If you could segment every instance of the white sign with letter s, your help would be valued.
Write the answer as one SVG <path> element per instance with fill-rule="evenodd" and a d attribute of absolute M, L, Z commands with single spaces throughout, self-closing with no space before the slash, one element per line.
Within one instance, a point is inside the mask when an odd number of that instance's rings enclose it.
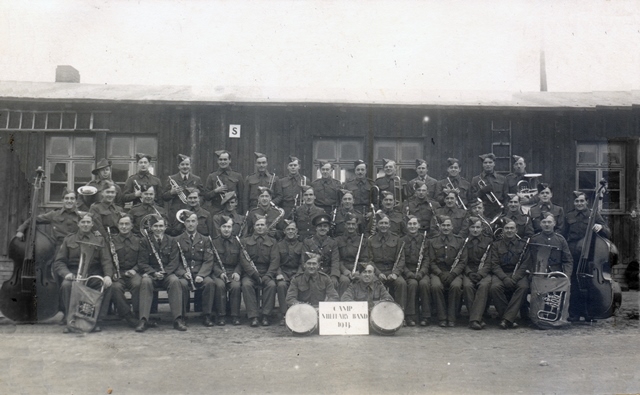
<path fill-rule="evenodd" d="M 231 124 L 229 126 L 229 138 L 240 138 L 241 134 L 241 125 Z"/>

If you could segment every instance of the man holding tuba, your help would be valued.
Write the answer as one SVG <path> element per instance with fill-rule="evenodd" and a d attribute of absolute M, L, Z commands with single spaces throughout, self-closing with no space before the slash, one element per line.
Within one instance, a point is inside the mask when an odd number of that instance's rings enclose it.
<path fill-rule="evenodd" d="M 168 233 L 175 236 L 181 233 L 181 231 L 174 230 L 176 223 L 176 213 L 182 209 L 190 209 L 187 200 L 188 193 L 187 188 L 201 188 L 201 181 L 200 177 L 191 173 L 191 158 L 182 154 L 178 154 L 177 159 L 179 172 L 169 176 L 167 182 L 164 186 L 164 191 L 161 198 L 168 203 L 167 211 L 170 222 L 170 229 Z"/>

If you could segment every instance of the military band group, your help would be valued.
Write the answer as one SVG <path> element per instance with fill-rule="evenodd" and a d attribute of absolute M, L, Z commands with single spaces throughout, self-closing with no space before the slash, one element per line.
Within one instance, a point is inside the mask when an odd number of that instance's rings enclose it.
<path fill-rule="evenodd" d="M 175 330 L 187 331 L 185 319 L 192 293 L 199 302 L 203 326 L 241 325 L 241 302 L 243 298 L 250 327 L 283 324 L 288 307 L 299 302 L 317 306 L 320 301 L 368 301 L 371 307 L 380 300 L 395 301 L 404 311 L 406 326 L 456 326 L 463 302 L 469 314 L 469 328 L 483 330 L 488 306 L 493 303 L 498 313 L 500 329 L 514 328 L 525 318 L 530 273 L 561 271 L 571 277 L 574 260 L 581 255 L 576 243 L 585 235 L 590 213 L 586 194 L 577 191 L 570 213 L 552 202 L 552 186 L 539 182 L 534 192 L 526 194 L 519 188 L 525 179 L 525 159 L 514 155 L 513 172 L 505 176 L 494 171 L 494 154 L 480 155 L 483 171 L 469 181 L 460 176 L 461 162 L 449 157 L 446 175 L 440 180 L 430 177 L 426 160 L 416 159 L 416 178 L 407 181 L 398 176 L 396 162 L 384 159 L 384 175 L 370 181 L 365 161 L 354 162 L 354 178 L 343 183 L 332 177 L 334 166 L 329 162 L 318 162 L 320 177 L 314 180 L 300 174 L 300 159 L 290 156 L 286 176 L 280 178 L 268 171 L 267 156 L 255 152 L 255 173 L 245 177 L 231 169 L 232 159 L 228 151 L 216 151 L 218 169 L 203 180 L 191 172 L 191 158 L 179 154 L 178 172 L 163 182 L 149 171 L 152 158 L 145 154 L 136 154 L 137 172 L 126 180 L 123 190 L 111 180 L 111 163 L 103 158 L 93 169 L 95 179 L 78 191 L 64 191 L 62 208 L 37 216 L 37 224 L 49 224 L 58 247 L 53 269 L 61 284 L 61 310 L 67 313 L 72 283 L 77 276 L 99 275 L 104 277 L 105 294 L 100 320 L 113 303 L 118 315 L 139 333 L 155 325 L 150 319 L 155 291 L 166 290 Z M 577 291 L 571 300 L 571 320 L 588 319 Z M 592 230 L 607 237 L 610 231 L 599 215 Z M 16 236 L 23 238 L 28 220 L 18 230 Z M 84 260 L 84 273 L 78 273 L 79 261 Z"/>

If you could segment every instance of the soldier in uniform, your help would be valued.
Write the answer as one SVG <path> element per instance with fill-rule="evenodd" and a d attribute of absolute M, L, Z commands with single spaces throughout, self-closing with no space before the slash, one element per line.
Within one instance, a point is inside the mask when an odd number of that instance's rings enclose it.
<path fill-rule="evenodd" d="M 244 182 L 241 174 L 232 170 L 230 166 L 231 163 L 230 154 L 227 150 L 219 150 L 214 152 L 218 158 L 218 170 L 208 175 L 205 185 L 205 200 L 210 202 L 209 210 L 213 216 L 223 210 L 224 203 L 222 201 L 226 193 L 234 192 L 237 197 L 239 198 L 244 196 Z M 243 208 L 239 204 L 238 210 L 243 213 Z M 244 207 L 244 210 L 249 210 L 249 207 Z"/>
<path fill-rule="evenodd" d="M 56 240 L 56 252 L 66 236 L 77 232 L 78 228 L 78 222 L 80 218 L 84 213 L 78 210 L 76 204 L 76 193 L 72 190 L 65 189 L 63 191 L 63 207 L 57 210 L 53 210 L 43 214 L 37 215 L 36 220 L 36 225 L 45 224 L 50 224 L 52 233 L 51 236 Z M 18 227 L 15 237 L 21 240 L 24 240 L 25 233 L 28 229 L 32 218 L 29 218 Z"/>
<path fill-rule="evenodd" d="M 312 256 L 304 262 L 304 272 L 296 274 L 292 279 L 286 295 L 286 304 L 289 306 L 299 303 L 307 303 L 318 308 L 319 302 L 328 301 L 339 301 L 339 297 L 334 287 L 333 282 L 328 275 L 319 271 L 319 263 L 320 257 L 315 254 L 308 254 Z"/>
<path fill-rule="evenodd" d="M 574 262 L 579 262 L 582 251 L 579 247 L 578 242 L 584 238 L 589 230 L 587 228 L 591 214 L 591 211 L 588 206 L 588 201 L 584 192 L 578 191 L 574 191 L 574 209 L 566 214 L 566 225 L 564 237 L 565 237 Z M 570 321 L 579 321 L 580 317 L 584 317 L 589 321 L 591 317 L 587 317 L 586 308 L 582 295 L 578 288 L 578 281 L 576 275 L 576 270 L 577 264 L 573 267 L 571 281 L 572 288 L 570 293 L 569 316 Z M 591 230 L 599 236 L 607 239 L 611 237 L 611 231 L 600 214 L 596 212 L 595 222 Z"/>
<path fill-rule="evenodd" d="M 508 219 L 503 230 L 503 238 L 492 245 L 490 260 L 492 277 L 490 291 L 492 299 L 501 320 L 500 329 L 516 328 L 518 326 L 515 320 L 529 289 L 529 282 L 526 271 L 531 269 L 531 257 L 526 250 L 527 242 L 516 237 L 516 224 Z"/>
<path fill-rule="evenodd" d="M 460 175 L 461 168 L 459 160 L 456 158 L 448 158 L 447 161 L 448 165 L 447 172 L 447 177 L 438 181 L 436 187 L 435 198 L 441 205 L 445 205 L 445 199 L 447 195 L 452 192 L 456 192 L 456 206 L 458 206 L 464 210 L 463 204 L 466 205 L 470 197 L 471 184 Z"/>
<path fill-rule="evenodd" d="M 317 216 L 313 219 L 312 223 L 316 230 L 314 235 L 303 240 L 303 245 L 305 252 L 309 252 L 317 254 L 321 256 L 320 261 L 320 271 L 330 276 L 336 289 L 340 289 L 340 272 L 339 249 L 336 241 L 328 235 L 330 227 L 330 220 L 329 215 L 323 213 Z"/>
<path fill-rule="evenodd" d="M 250 210 L 256 207 L 258 203 L 258 197 L 261 193 L 259 187 L 265 187 L 273 191 L 279 189 L 279 180 L 277 179 L 275 174 L 270 173 L 267 169 L 268 165 L 267 158 L 264 154 L 255 152 L 256 160 L 256 166 L 257 172 L 246 177 L 244 184 L 243 202 L 242 207 L 245 210 Z M 272 197 L 273 203 L 277 205 L 281 199 L 278 195 Z"/>
<path fill-rule="evenodd" d="M 270 325 L 269 317 L 275 306 L 276 284 L 275 279 L 279 265 L 279 257 L 276 240 L 268 235 L 266 218 L 258 218 L 254 224 L 254 231 L 252 235 L 243 239 L 242 243 L 250 260 L 244 254 L 242 258 L 242 266 L 244 274 L 242 278 L 242 291 L 251 327 L 257 327 L 262 315 L 261 325 L 266 326 Z M 262 291 L 262 309 L 260 310 L 257 297 L 258 291 Z"/>
<path fill-rule="evenodd" d="M 286 225 L 284 231 L 285 235 L 284 239 L 277 243 L 277 247 L 280 265 L 276 276 L 278 301 L 282 318 L 280 324 L 281 326 L 285 324 L 284 319 L 287 309 L 287 291 L 294 276 L 301 271 L 300 262 L 301 262 L 304 249 L 303 244 L 298 239 L 298 233 L 296 223 L 290 220 L 284 220 Z"/>
<path fill-rule="evenodd" d="M 222 224 L 228 221 L 224 218 L 226 217 L 232 219 L 232 235 L 242 237 L 241 230 L 244 232 L 243 225 L 246 226 L 245 217 L 237 213 L 238 198 L 235 192 L 227 192 L 221 201 L 223 209 L 220 213 L 213 215 L 211 220 L 209 222 L 211 228 L 209 233 L 214 237 L 219 235 Z"/>
<path fill-rule="evenodd" d="M 282 230 L 284 226 L 284 210 L 272 204 L 273 191 L 265 187 L 259 187 L 260 193 L 258 197 L 258 205 L 249 212 L 247 220 L 247 224 L 248 234 L 252 234 L 254 230 L 254 225 L 258 217 L 259 218 L 265 218 L 267 222 L 267 231 L 269 236 L 281 241 L 283 234 Z"/>
<path fill-rule="evenodd" d="M 164 188 L 162 195 L 163 201 L 168 202 L 168 218 L 170 224 L 168 234 L 176 236 L 182 233 L 184 227 L 178 227 L 179 223 L 176 218 L 176 213 L 182 209 L 188 209 L 194 211 L 186 200 L 189 193 L 189 189 L 202 189 L 202 182 L 200 177 L 191 173 L 191 158 L 180 153 L 177 157 L 179 173 L 169 176 Z M 185 202 L 181 201 L 184 197 Z M 158 189 L 157 193 L 161 193 Z"/>
<path fill-rule="evenodd" d="M 144 185 L 140 187 L 142 192 L 141 197 L 141 203 L 132 207 L 129 211 L 134 221 L 133 225 L 134 225 L 133 231 L 138 235 L 140 234 L 140 226 L 143 218 L 149 215 L 159 215 L 166 218 L 166 210 L 162 207 L 156 204 L 155 195 L 155 187 L 147 185 Z"/>
<path fill-rule="evenodd" d="M 523 213 L 521 207 L 521 197 L 517 194 L 509 193 L 508 196 L 507 209 L 501 220 L 510 219 L 516 223 L 517 231 L 517 235 L 522 238 L 527 238 L 532 236 L 534 232 L 531 218 Z"/>
<path fill-rule="evenodd" d="M 377 205 L 378 192 L 375 192 L 377 187 L 373 181 L 367 178 L 367 167 L 364 161 L 360 160 L 356 160 L 354 163 L 354 167 L 355 177 L 352 179 L 344 183 L 344 189 L 351 191 L 354 199 L 354 207 L 362 214 L 369 212 L 371 205 Z"/>
<path fill-rule="evenodd" d="M 404 244 L 404 254 L 405 266 L 402 274 L 407 284 L 407 299 L 405 311 L 405 315 L 407 326 L 415 326 L 418 319 L 419 311 L 419 305 L 416 304 L 418 300 L 419 281 L 422 280 L 422 275 L 418 278 L 420 269 L 427 265 L 423 265 L 425 260 L 423 259 L 419 268 L 418 266 L 419 258 L 426 256 L 426 234 L 420 231 L 420 225 L 418 217 L 410 215 L 407 222 L 408 233 L 399 240 Z M 430 298 L 428 292 L 425 293 L 427 300 L 423 304 L 430 304 Z M 421 318 L 427 320 L 430 315 L 430 305 L 427 313 L 429 313 Z M 427 289 L 428 291 L 429 285 L 427 282 Z M 421 292 L 419 296 L 423 296 Z"/>
<path fill-rule="evenodd" d="M 294 156 L 289 156 L 289 161 L 287 168 L 289 173 L 287 176 L 280 178 L 277 187 L 280 190 L 274 191 L 276 195 L 281 196 L 280 206 L 285 210 L 285 217 L 288 218 L 292 211 L 296 206 L 301 204 L 303 191 L 301 187 L 307 185 L 307 177 L 299 174 L 300 166 L 300 160 Z"/>
<path fill-rule="evenodd" d="M 399 203 L 407 199 L 408 193 L 407 181 L 402 179 L 397 174 L 397 166 L 395 161 L 382 158 L 384 176 L 376 178 L 375 183 L 379 189 L 381 202 L 384 197 L 383 192 L 388 192 L 392 194 L 395 201 Z"/>
<path fill-rule="evenodd" d="M 313 188 L 308 186 L 303 188 L 303 204 L 292 211 L 291 217 L 296 223 L 300 240 L 302 241 L 311 236 L 315 233 L 315 228 L 312 223 L 313 219 L 317 216 L 325 213 L 323 210 L 315 205 L 315 194 Z"/>
<path fill-rule="evenodd" d="M 478 217 L 470 216 L 469 238 L 466 246 L 468 259 L 462 278 L 462 285 L 463 295 L 469 315 L 469 324 L 471 328 L 476 330 L 483 329 L 486 325 L 482 318 L 487 306 L 491 283 L 489 254 L 493 238 L 483 234 L 483 221 Z"/>
<path fill-rule="evenodd" d="M 385 214 L 388 218 L 390 222 L 390 227 L 389 231 L 393 233 L 399 237 L 403 236 L 406 232 L 406 226 L 403 215 L 400 211 L 396 209 L 396 203 L 394 195 L 390 192 L 386 191 L 381 192 L 382 200 L 382 206 L 380 211 Z"/>
<path fill-rule="evenodd" d="M 240 325 L 240 311 L 242 286 L 240 282 L 242 270 L 241 261 L 241 249 L 237 239 L 237 235 L 233 235 L 234 221 L 231 217 L 223 217 L 221 222 L 219 233 L 220 235 L 213 240 L 213 244 L 224 265 L 214 264 L 215 297 L 214 302 L 217 314 L 217 325 L 222 326 L 226 324 L 226 313 L 227 299 L 230 303 L 230 313 L 233 325 Z M 232 194 L 235 192 L 227 192 Z"/>
<path fill-rule="evenodd" d="M 360 217 L 355 215 L 348 214 L 345 218 L 345 227 L 346 231 L 343 235 L 336 238 L 336 242 L 338 247 L 340 263 L 340 279 L 338 285 L 338 292 L 341 297 L 350 283 L 359 276 L 359 269 L 357 266 L 354 274 L 354 266 L 357 257 L 359 261 L 363 261 L 367 259 L 367 237 L 362 237 L 362 234 L 358 232 L 358 228 Z M 360 255 L 358 258 L 358 251 L 360 251 Z"/>
<path fill-rule="evenodd" d="M 93 275 L 103 276 L 105 289 L 104 296 L 97 323 L 93 330 L 95 332 L 101 332 L 100 321 L 105 316 L 111 297 L 111 289 L 113 273 L 113 265 L 107 244 L 102 236 L 96 235 L 92 232 L 93 223 L 92 214 L 84 213 L 79 219 L 77 232 L 69 235 L 64 240 L 57 253 L 53 266 L 53 271 L 62 279 L 61 290 L 61 299 L 64 309 L 65 317 L 69 317 L 69 312 L 72 283 L 79 274 L 83 279 Z M 83 272 L 78 274 L 80 258 L 84 254 Z M 90 279 L 86 285 L 92 288 L 99 288 L 102 284 L 96 284 Z M 69 333 L 70 329 L 65 327 L 64 332 Z"/>
<path fill-rule="evenodd" d="M 165 234 L 166 226 L 166 219 L 157 215 L 152 215 L 149 224 L 151 232 L 145 230 L 142 242 L 143 252 L 139 254 L 138 265 L 142 274 L 142 280 L 140 288 L 140 320 L 135 328 L 136 332 L 143 332 L 150 327 L 148 323 L 152 302 L 154 290 L 162 289 L 167 290 L 174 329 L 181 331 L 187 330 L 184 320 L 184 307 L 183 298 L 189 291 L 188 283 L 186 277 L 186 271 L 179 261 L 179 251 L 175 239 Z"/>
<path fill-rule="evenodd" d="M 149 154 L 139 153 L 135 157 L 137 162 L 138 172 L 130 177 L 126 180 L 122 203 L 132 202 L 133 205 L 140 203 L 140 199 L 142 192 L 140 188 L 144 185 L 149 186 L 153 186 L 155 191 L 158 191 L 155 198 L 157 204 L 161 204 L 160 193 L 158 192 L 162 190 L 162 184 L 160 179 L 149 172 L 150 163 L 153 159 Z"/>
<path fill-rule="evenodd" d="M 416 216 L 419 222 L 419 229 L 420 233 L 427 231 L 427 233 L 431 233 L 430 228 L 435 209 L 440 207 L 440 204 L 430 198 L 429 194 L 429 190 L 426 184 L 420 180 L 412 180 L 412 184 L 415 194 L 405 201 L 403 211 L 405 213 L 409 216 Z"/>
<path fill-rule="evenodd" d="M 333 178 L 332 174 L 334 167 L 332 163 L 325 161 L 319 161 L 318 164 L 321 174 L 321 178 L 314 180 L 311 185 L 314 190 L 316 198 L 316 205 L 327 213 L 331 215 L 332 210 L 336 209 L 340 202 L 340 198 L 341 182 Z"/>
<path fill-rule="evenodd" d="M 335 238 L 342 235 L 346 232 L 345 225 L 347 218 L 355 216 L 358 220 L 359 232 L 363 233 L 365 230 L 363 225 L 364 221 L 364 216 L 360 213 L 356 211 L 353 205 L 353 196 L 351 192 L 346 190 L 342 190 L 342 194 L 341 205 L 337 208 L 335 216 L 333 220 L 332 235 Z"/>
<path fill-rule="evenodd" d="M 468 211 L 466 216 L 463 222 L 461 230 L 459 234 L 462 237 L 467 237 L 469 234 L 469 229 L 472 224 L 471 217 L 475 217 L 481 221 L 483 234 L 489 237 L 493 237 L 493 224 L 499 220 L 499 216 L 497 216 L 491 220 L 486 218 L 484 215 L 484 204 L 481 199 L 476 198 L 469 202 L 468 207 Z"/>
<path fill-rule="evenodd" d="M 188 188 L 185 192 L 187 196 L 188 211 L 195 213 L 198 219 L 197 232 L 204 236 L 209 236 L 211 227 L 210 223 L 211 219 L 210 213 L 201 206 L 201 191 L 196 188 Z M 178 221 L 176 221 L 176 228 L 184 231 L 184 225 Z"/>
<path fill-rule="evenodd" d="M 198 217 L 196 213 L 186 210 L 181 212 L 179 220 L 185 225 L 185 232 L 175 238 L 181 259 L 183 259 L 182 265 L 189 268 L 184 277 L 190 282 L 193 281 L 197 291 L 201 291 L 202 309 L 202 322 L 205 327 L 210 327 L 214 326 L 214 320 L 212 316 L 215 288 L 215 283 L 211 276 L 213 269 L 213 262 L 214 258 L 211 244 L 208 238 L 197 232 L 198 222 Z M 185 295 L 185 306 L 189 299 L 189 291 Z"/>
<path fill-rule="evenodd" d="M 86 186 L 92 186 L 97 189 L 97 193 L 90 195 L 81 195 L 79 199 L 80 204 L 79 209 L 84 211 L 88 211 L 92 204 L 96 202 L 100 202 L 102 199 L 102 192 L 107 182 L 115 183 L 112 178 L 112 162 L 102 158 L 91 172 L 95 178 L 87 183 Z M 116 183 L 116 196 L 114 201 L 116 205 L 123 207 L 122 200 L 123 196 L 121 188 Z"/>
<path fill-rule="evenodd" d="M 435 236 L 439 233 L 441 224 L 439 221 L 439 216 L 446 216 L 450 218 L 453 227 L 451 232 L 457 236 L 462 231 L 464 220 L 468 214 L 464 209 L 456 207 L 456 202 L 458 198 L 454 191 L 448 193 L 444 200 L 444 206 L 436 209 L 435 214 L 432 218 L 430 229 L 431 236 Z"/>
<path fill-rule="evenodd" d="M 123 214 L 118 222 L 119 233 L 113 236 L 112 240 L 115 250 L 119 264 L 120 277 L 114 279 L 112 286 L 112 300 L 116 307 L 119 316 L 127 322 L 132 327 L 136 327 L 138 322 L 137 316 L 139 312 L 139 300 L 141 281 L 140 269 L 138 265 L 139 255 L 143 253 L 141 246 L 141 239 L 132 233 L 133 223 L 132 217 L 128 214 Z M 133 314 L 125 295 L 126 290 L 131 293 L 131 303 L 133 306 Z M 112 257 L 115 263 L 116 257 Z"/>
<path fill-rule="evenodd" d="M 487 217 L 493 218 L 501 214 L 503 207 L 500 206 L 508 194 L 506 181 L 504 176 L 494 172 L 496 156 L 492 153 L 480 155 L 482 162 L 483 170 L 480 175 L 473 177 L 471 183 L 471 197 L 481 199 L 484 204 Z M 487 185 L 480 185 L 482 183 Z"/>
<path fill-rule="evenodd" d="M 537 196 L 539 200 L 538 203 L 531 208 L 528 213 L 533 225 L 534 232 L 540 232 L 542 229 L 541 222 L 546 213 L 550 213 L 554 216 L 556 225 L 555 226 L 555 231 L 561 234 L 564 232 L 565 218 L 564 209 L 560 206 L 556 205 L 551 202 L 553 195 L 550 185 L 542 182 L 537 185 L 538 192 Z"/>
<path fill-rule="evenodd" d="M 341 301 L 367 301 L 369 310 L 373 308 L 377 302 L 384 301 L 395 301 L 386 288 L 376 276 L 375 274 L 376 270 L 372 264 L 366 264 L 364 269 L 359 278 L 355 282 L 351 283 L 341 298 Z"/>
<path fill-rule="evenodd" d="M 417 182 L 421 182 L 427 186 L 427 197 L 432 200 L 435 199 L 435 194 L 437 181 L 435 178 L 428 176 L 428 164 L 426 160 L 420 159 L 416 159 L 416 172 L 418 176 L 408 182 L 410 195 L 414 194 L 418 187 Z"/>
<path fill-rule="evenodd" d="M 440 216 L 440 234 L 430 240 L 427 257 L 430 267 L 432 296 L 436 303 L 438 319 L 440 327 L 455 326 L 456 315 L 461 301 L 462 291 L 462 275 L 467 262 L 467 252 L 464 240 L 460 237 L 454 234 L 451 218 L 444 216 Z M 447 294 L 447 299 L 445 304 L 445 290 Z"/>
<path fill-rule="evenodd" d="M 109 238 L 109 232 L 115 235 L 118 231 L 118 222 L 122 209 L 114 203 L 117 192 L 115 184 L 106 182 L 102 194 L 102 200 L 92 205 L 89 212 L 93 217 L 94 230 L 98 231 L 105 239 Z"/>
<path fill-rule="evenodd" d="M 403 251 L 402 243 L 399 236 L 390 231 L 390 218 L 380 211 L 376 216 L 378 218 L 376 235 L 370 237 L 367 244 L 368 250 L 368 258 L 373 264 L 376 269 L 376 274 L 382 283 L 388 287 L 396 302 L 404 309 L 406 308 L 407 296 L 407 284 L 402 275 L 405 265 L 405 255 Z"/>

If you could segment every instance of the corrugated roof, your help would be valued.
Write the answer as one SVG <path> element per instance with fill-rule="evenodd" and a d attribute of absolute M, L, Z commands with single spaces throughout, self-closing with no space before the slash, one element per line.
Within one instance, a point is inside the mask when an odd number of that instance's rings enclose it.
<path fill-rule="evenodd" d="M 271 87 L 157 86 L 38 82 L 0 81 L 0 99 L 33 100 L 46 101 L 50 100 L 74 102 L 81 101 L 161 103 L 202 103 L 213 104 L 242 103 L 277 104 L 304 104 L 393 105 L 459 107 L 546 108 L 591 109 L 598 107 L 629 108 L 633 105 L 640 105 L 640 91 L 582 92 L 519 92 L 515 93 L 495 91 L 434 91 L 414 89 L 395 90 L 387 89 L 357 91 L 352 89 L 319 89 Z"/>

